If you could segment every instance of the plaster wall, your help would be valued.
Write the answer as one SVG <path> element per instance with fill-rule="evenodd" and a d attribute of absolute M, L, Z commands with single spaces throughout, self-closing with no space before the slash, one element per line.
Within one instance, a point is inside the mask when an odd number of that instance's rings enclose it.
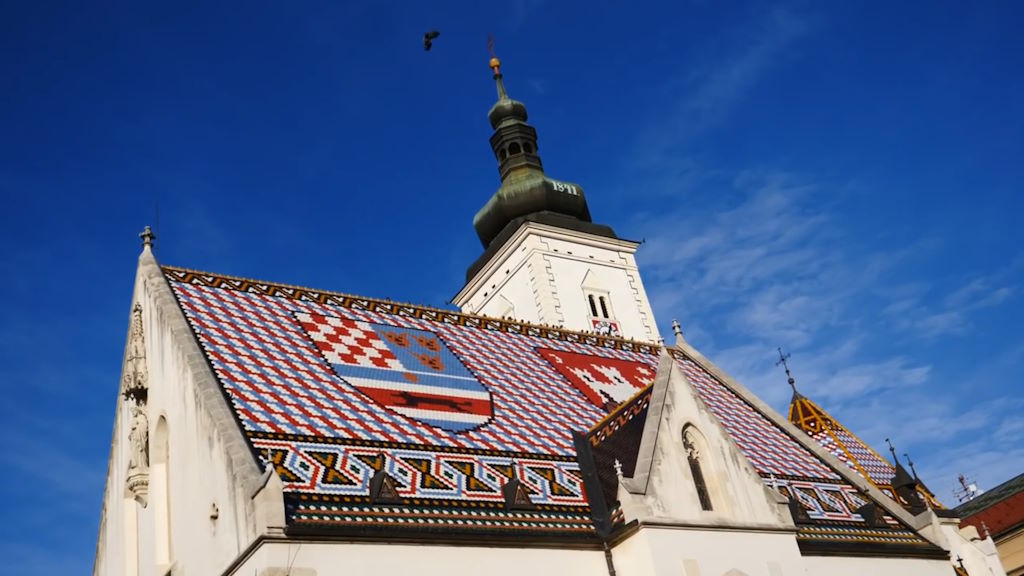
<path fill-rule="evenodd" d="M 958 518 L 942 518 L 929 510 L 914 518 L 918 521 L 917 528 L 921 534 L 935 541 L 948 552 L 951 559 L 960 559 L 969 574 L 983 574 L 987 576 L 1005 576 L 1006 572 L 1000 560 L 996 545 L 990 538 L 981 538 L 974 526 L 968 525 L 960 530 Z"/>
<path fill-rule="evenodd" d="M 150 447 L 149 497 L 145 508 L 123 497 L 129 454 L 127 405 L 119 399 L 111 458 L 94 573 L 115 575 L 216 574 L 225 568 L 266 527 L 267 510 L 258 510 L 252 494 L 259 492 L 259 471 L 251 454 L 238 454 L 240 434 L 229 410 L 182 317 L 154 260 L 145 254 L 141 260 L 134 300 L 142 304 L 149 389 L 147 407 Z M 161 430 L 166 429 L 166 459 L 160 456 Z M 225 430 L 234 431 L 239 438 L 226 437 Z M 128 564 L 137 557 L 137 572 Z M 248 459 L 248 468 L 240 469 L 239 463 Z M 136 547 L 134 557 L 127 547 Z M 161 507 L 159 499 L 165 498 L 166 505 Z"/>
<path fill-rule="evenodd" d="M 534 273 L 526 257 L 508 262 L 494 273 L 475 301 L 473 313 L 494 317 L 504 317 L 508 311 L 512 317 L 523 321 L 535 323 L 545 323 L 537 291 L 533 284 Z M 525 245 L 517 254 L 526 252 Z M 508 310 L 508 304 L 512 304 L 512 311 Z"/>
<path fill-rule="evenodd" d="M 1001 538 L 996 544 L 1002 564 L 1009 576 L 1024 576 L 1024 528 L 1016 532 Z"/>
<path fill-rule="evenodd" d="M 948 560 L 934 559 L 894 558 L 850 557 L 840 556 L 806 556 L 803 560 L 805 570 L 803 574 L 811 576 L 949 576 L 954 572 Z"/>
<path fill-rule="evenodd" d="M 635 260 L 636 243 L 595 236 L 532 223 L 523 226 L 453 300 L 464 312 L 492 316 L 502 316 L 512 301 L 516 319 L 560 326 L 573 330 L 593 330 L 586 298 L 583 289 L 584 278 L 588 278 L 587 285 L 608 293 L 611 311 L 623 337 L 652 342 L 658 338 L 654 317 Z"/>
<path fill-rule="evenodd" d="M 648 419 L 633 477 L 620 482 L 619 497 L 626 519 L 716 527 L 732 526 L 739 529 L 764 528 L 789 531 L 791 539 L 795 530 L 783 497 L 767 488 L 752 466 L 698 396 L 694 388 L 671 357 L 664 355 L 661 359 L 648 413 Z M 690 439 L 696 442 L 700 465 L 712 506 L 711 510 L 702 510 L 683 439 L 684 430 L 689 430 Z M 650 450 L 645 446 L 653 441 Z"/>
<path fill-rule="evenodd" d="M 969 526 L 963 533 L 958 527 L 958 521 L 941 522 L 941 532 L 949 546 L 950 559 L 960 558 L 969 574 L 980 574 L 988 576 L 1005 576 L 1006 572 L 1000 559 L 996 544 L 989 538 L 981 539 L 975 527 Z"/>
<path fill-rule="evenodd" d="M 419 576 L 476 576 L 482 574 L 501 576 L 546 576 L 587 575 L 604 576 L 608 574 L 603 552 L 591 550 L 525 549 L 475 546 L 441 546 L 435 545 L 310 542 L 265 542 L 230 573 L 242 576 L 338 576 L 354 574 L 415 574 Z"/>
<path fill-rule="evenodd" d="M 802 576 L 806 574 L 793 533 L 730 530 L 696 529 L 676 527 L 655 527 L 642 525 L 636 533 L 612 549 L 617 576 L 711 576 L 744 574 L 748 576 Z"/>

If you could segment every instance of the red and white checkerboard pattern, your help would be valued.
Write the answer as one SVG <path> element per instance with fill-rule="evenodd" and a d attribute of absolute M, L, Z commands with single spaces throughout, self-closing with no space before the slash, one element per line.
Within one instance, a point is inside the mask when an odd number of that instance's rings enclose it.
<path fill-rule="evenodd" d="M 402 365 L 387 346 L 366 322 L 359 322 L 347 319 L 319 314 L 301 315 L 299 320 L 328 362 L 332 363 L 401 370 Z"/>
<path fill-rule="evenodd" d="M 537 351 L 543 348 L 636 362 L 655 370 L 657 356 L 534 336 L 528 336 L 343 307 L 181 281 L 169 273 L 172 288 L 246 430 L 434 446 L 568 456 L 574 454 L 571 431 L 590 429 L 605 413 L 590 402 Z M 406 418 L 372 401 L 336 376 L 321 355 L 326 352 L 348 362 L 392 362 L 381 351 L 380 344 L 367 336 L 365 322 L 430 331 L 438 336 L 490 392 L 493 399 L 493 419 L 482 427 L 461 433 L 450 432 Z M 761 475 L 792 476 L 842 482 L 833 470 L 697 364 L 685 358 L 679 363 L 699 394 Z M 310 340 L 295 314 L 308 314 L 336 319 Z"/>

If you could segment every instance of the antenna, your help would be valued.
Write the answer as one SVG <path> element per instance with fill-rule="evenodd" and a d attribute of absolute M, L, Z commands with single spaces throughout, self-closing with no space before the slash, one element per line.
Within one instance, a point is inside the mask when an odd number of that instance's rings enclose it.
<path fill-rule="evenodd" d="M 785 370 L 789 384 L 793 390 L 794 394 L 798 394 L 798 393 L 795 387 L 795 380 L 792 376 L 788 364 L 788 360 L 791 356 L 791 353 L 783 354 L 781 347 L 777 347 L 780 359 L 775 364 L 776 366 L 783 365 Z"/>
<path fill-rule="evenodd" d="M 158 238 L 160 237 L 159 210 L 159 205 L 158 198 L 154 198 L 154 217 L 155 233 Z M 156 248 L 154 245 L 153 250 L 155 254 Z"/>
<path fill-rule="evenodd" d="M 984 492 L 979 489 L 975 481 L 968 479 L 963 473 L 957 476 L 960 488 L 954 489 L 954 494 L 958 501 L 962 503 L 973 499 Z"/>

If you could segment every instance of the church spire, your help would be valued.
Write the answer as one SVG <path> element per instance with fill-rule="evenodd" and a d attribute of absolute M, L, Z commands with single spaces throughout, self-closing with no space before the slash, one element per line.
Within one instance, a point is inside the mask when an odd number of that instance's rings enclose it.
<path fill-rule="evenodd" d="M 526 122 L 528 118 L 526 107 L 522 102 L 510 98 L 505 87 L 500 60 L 493 53 L 493 38 L 488 43 L 492 54 L 489 64 L 496 84 L 498 99 L 488 112 L 488 118 L 494 133 L 490 140 L 492 148 L 499 163 L 499 172 L 503 183 L 514 173 L 530 171 L 543 175 L 543 168 L 538 152 L 536 130 Z"/>
<path fill-rule="evenodd" d="M 795 386 L 795 380 L 792 376 L 788 364 L 788 360 L 791 356 L 791 353 L 783 354 L 781 347 L 777 347 L 780 360 L 776 362 L 776 366 L 781 365 L 784 367 L 788 382 L 793 392 L 793 398 L 795 399 L 802 398 L 802 396 L 797 390 Z"/>
<path fill-rule="evenodd" d="M 491 57 L 489 63 L 495 83 L 498 98 L 488 112 L 488 119 L 493 131 L 490 144 L 498 165 L 502 186 L 474 218 L 474 227 L 485 249 L 512 223 L 515 229 L 524 220 L 531 220 L 608 237 L 617 237 L 609 227 L 592 224 L 588 206 L 581 186 L 574 183 L 552 180 L 546 176 L 538 150 L 538 138 L 536 129 L 527 123 L 528 115 L 525 104 L 510 97 L 505 85 L 500 61 L 494 54 L 491 41 Z"/>

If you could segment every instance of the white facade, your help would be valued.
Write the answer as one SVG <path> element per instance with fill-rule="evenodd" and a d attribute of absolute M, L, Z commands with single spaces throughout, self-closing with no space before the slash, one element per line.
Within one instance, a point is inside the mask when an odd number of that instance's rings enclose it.
<path fill-rule="evenodd" d="M 145 355 L 143 364 L 126 362 L 125 372 L 142 369 L 149 393 L 143 405 L 148 436 L 146 490 L 139 489 L 138 455 L 128 433 L 140 423 L 126 400 L 118 401 L 94 574 L 140 576 L 173 574 L 287 576 L 412 573 L 443 576 L 478 574 L 516 575 L 610 574 L 609 560 L 618 576 L 663 575 L 762 575 L 767 576 L 836 575 L 948 576 L 952 572 L 949 558 L 932 559 L 801 555 L 792 520 L 781 497 L 765 485 L 671 359 L 660 365 L 634 475 L 620 480 L 619 498 L 626 521 L 635 527 L 604 549 L 444 543 L 397 543 L 286 537 L 282 484 L 272 469 L 260 470 L 220 388 L 151 252 L 146 248 L 140 258 L 133 299 L 140 306 Z M 464 308 L 486 314 L 498 306 L 515 306 L 515 316 L 582 329 L 592 320 L 585 291 L 604 290 L 625 336 L 654 340 L 654 320 L 632 257 L 637 245 L 530 224 L 524 227 L 460 295 Z M 916 523 L 921 536 L 962 558 L 971 575 L 1004 575 L 989 541 L 975 542 L 959 532 L 953 522 L 921 517 Z M 704 511 L 686 457 L 692 448 L 698 451 L 712 507 Z M 718 373 L 731 387 L 784 428 L 791 425 L 730 378 Z M 840 470 L 846 479 L 876 499 L 885 497 L 850 470 Z M 835 467 L 843 465 L 807 437 L 808 447 Z M 888 514 L 913 522 L 913 518 L 891 501 L 884 503 Z M 684 342 L 676 343 L 695 358 L 703 358 Z M 129 347 L 139 344 L 130 333 Z"/>
<path fill-rule="evenodd" d="M 144 406 L 149 430 L 148 496 L 141 503 L 125 488 L 132 448 L 127 438 L 132 421 L 127 402 L 120 400 L 117 405 L 94 574 L 136 576 L 175 574 L 218 574 L 261 534 L 279 532 L 284 525 L 283 503 L 278 476 L 259 470 L 231 413 L 230 409 L 149 249 L 140 258 L 133 299 L 140 307 L 145 340 L 148 398 Z"/>
<path fill-rule="evenodd" d="M 611 334 L 642 341 L 658 341 L 656 323 L 635 260 L 638 243 L 579 232 L 526 221 L 452 301 L 464 312 L 493 317 L 508 317 L 527 322 L 557 326 L 580 331 L 617 330 Z"/>

